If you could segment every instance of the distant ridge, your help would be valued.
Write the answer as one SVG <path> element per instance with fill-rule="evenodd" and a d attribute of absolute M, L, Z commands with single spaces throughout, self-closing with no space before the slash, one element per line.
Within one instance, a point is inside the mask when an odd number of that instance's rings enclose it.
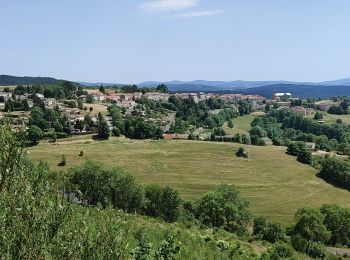
<path fill-rule="evenodd" d="M 24 85 L 43 84 L 58 84 L 62 82 L 64 81 L 50 77 L 34 77 L 26 76 L 22 77 L 7 75 L 0 75 L 0 85 L 8 86 L 9 85 Z"/>
<path fill-rule="evenodd" d="M 295 96 L 301 98 L 323 98 L 321 99 L 340 96 L 350 96 L 350 86 L 346 86 L 342 85 L 341 86 L 335 85 L 332 86 L 328 85 L 327 86 L 323 85 L 314 85 L 292 84 L 273 84 L 275 85 L 264 86 L 260 87 L 250 88 L 240 91 L 240 93 L 251 94 L 255 94 L 263 96 L 267 98 L 271 98 L 273 91 L 282 92 L 290 92 Z"/>
<path fill-rule="evenodd" d="M 235 93 L 258 94 L 270 98 L 272 91 L 285 92 L 290 92 L 299 97 L 304 98 L 318 97 L 322 98 L 326 98 L 334 96 L 350 96 L 350 78 L 343 79 L 321 82 L 301 82 L 285 81 L 281 80 L 277 81 L 245 81 L 241 80 L 229 81 L 208 81 L 204 80 L 184 81 L 177 81 L 179 80 L 165 82 L 157 81 L 148 81 L 138 84 L 139 87 L 154 87 L 160 84 L 166 84 L 171 92 L 196 92 L 200 91 L 207 92 Z M 0 85 L 20 85 L 43 84 L 58 84 L 64 81 L 63 80 L 50 77 L 20 77 L 8 75 L 0 75 Z M 84 82 L 75 82 L 88 87 L 119 85 L 123 84 L 111 83 L 98 82 L 94 83 Z"/>

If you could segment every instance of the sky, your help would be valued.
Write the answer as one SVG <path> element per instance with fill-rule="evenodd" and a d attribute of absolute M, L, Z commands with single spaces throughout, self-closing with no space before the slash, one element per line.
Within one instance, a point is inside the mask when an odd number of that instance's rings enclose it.
<path fill-rule="evenodd" d="M 344 0 L 95 0 L 0 0 L 0 74 L 23 76 L 48 76 L 75 81 L 121 83 L 137 83 L 150 80 L 162 81 L 177 80 L 267 80 L 322 81 L 350 77 L 350 0 Z"/>

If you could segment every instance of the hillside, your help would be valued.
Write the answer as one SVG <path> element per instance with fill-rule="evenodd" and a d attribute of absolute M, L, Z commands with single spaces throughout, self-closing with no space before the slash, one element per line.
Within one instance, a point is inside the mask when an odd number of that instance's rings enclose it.
<path fill-rule="evenodd" d="M 316 176 L 317 171 L 311 167 L 297 162 L 294 157 L 286 155 L 283 147 L 269 147 L 243 146 L 251 154 L 252 160 L 246 160 L 234 157 L 234 151 L 243 145 L 227 143 L 199 142 L 187 141 L 141 141 L 118 138 L 98 142 L 91 140 L 91 136 L 83 136 L 59 141 L 55 144 L 44 142 L 30 149 L 30 158 L 36 161 L 43 160 L 47 161 L 52 169 L 65 170 L 73 165 L 80 164 L 88 159 L 99 161 L 108 166 L 117 166 L 128 171 L 131 175 L 135 176 L 137 181 L 144 184 L 154 184 L 169 185 L 178 190 L 184 199 L 195 199 L 200 197 L 204 192 L 215 189 L 221 184 L 233 184 L 241 191 L 242 195 L 250 201 L 252 210 L 254 214 L 265 216 L 273 220 L 290 224 L 297 209 L 306 206 L 314 207 L 327 203 L 337 203 L 344 206 L 350 207 L 348 192 L 334 187 Z M 67 167 L 57 167 L 63 153 L 67 157 Z M 84 157 L 79 156 L 79 151 L 84 151 Z"/>
<path fill-rule="evenodd" d="M 277 84 L 273 85 L 265 86 L 261 87 L 251 88 L 241 91 L 246 94 L 257 94 L 263 96 L 267 98 L 271 98 L 273 91 L 282 92 L 289 92 L 298 97 L 303 98 L 326 98 L 338 96 L 350 96 L 350 86 L 333 86 L 313 85 L 291 84 Z"/>
<path fill-rule="evenodd" d="M 28 76 L 20 77 L 8 75 L 0 75 L 0 85 L 4 86 L 15 85 L 23 85 L 42 84 L 58 84 L 62 82 L 64 80 L 59 80 L 54 78 L 48 77 L 30 77 Z"/>

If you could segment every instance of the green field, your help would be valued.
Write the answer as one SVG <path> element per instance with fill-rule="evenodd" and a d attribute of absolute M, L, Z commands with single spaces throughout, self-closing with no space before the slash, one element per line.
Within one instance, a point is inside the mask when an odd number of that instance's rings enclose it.
<path fill-rule="evenodd" d="M 323 114 L 323 118 L 322 120 L 327 124 L 332 124 L 336 123 L 337 118 L 338 119 L 342 119 L 343 123 L 350 124 L 350 115 L 338 115 L 330 114 L 326 112 L 322 111 L 318 111 L 321 112 Z M 313 118 L 314 116 L 314 114 L 310 114 L 312 115 L 308 115 L 305 117 Z"/>
<path fill-rule="evenodd" d="M 52 169 L 58 169 L 65 170 L 74 165 L 82 163 L 87 159 L 99 161 L 108 166 L 117 166 L 126 170 L 135 177 L 141 183 L 146 184 L 157 183 L 163 185 L 170 185 L 178 190 L 184 199 L 192 199 L 197 198 L 207 191 L 215 189 L 221 184 L 234 184 L 251 203 L 252 210 L 255 214 L 265 216 L 284 223 L 290 223 L 297 209 L 306 206 L 318 206 L 324 203 L 337 203 L 350 208 L 349 192 L 333 187 L 315 176 L 317 171 L 309 166 L 298 163 L 294 157 L 286 155 L 283 147 L 268 147 L 244 146 L 250 152 L 252 159 L 246 160 L 234 157 L 234 151 L 241 145 L 228 143 L 219 143 L 192 141 L 140 141 L 121 138 L 113 138 L 107 141 L 92 141 L 90 135 L 61 141 L 55 144 L 41 143 L 29 150 L 30 157 L 36 161 L 42 159 L 48 162 Z M 57 167 L 63 153 L 67 158 L 67 167 Z M 78 156 L 81 150 L 85 152 L 83 157 Z"/>
<path fill-rule="evenodd" d="M 2 90 L 7 87 L 11 89 L 14 89 L 18 86 L 16 85 L 12 85 L 6 86 L 0 85 L 0 91 L 4 91 Z"/>
<path fill-rule="evenodd" d="M 241 134 L 248 134 L 249 129 L 251 128 L 250 124 L 256 116 L 263 114 L 259 112 L 258 112 L 243 116 L 238 116 L 238 117 L 233 119 L 234 128 L 229 128 L 227 125 L 227 121 L 224 125 L 223 128 L 228 135 L 234 135 L 238 133 Z"/>

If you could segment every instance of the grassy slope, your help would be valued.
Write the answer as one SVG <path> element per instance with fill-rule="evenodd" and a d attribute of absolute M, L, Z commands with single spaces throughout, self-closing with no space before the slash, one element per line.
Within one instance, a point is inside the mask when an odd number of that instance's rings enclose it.
<path fill-rule="evenodd" d="M 286 155 L 282 147 L 265 147 L 245 146 L 252 156 L 252 160 L 246 160 L 234 157 L 234 152 L 240 145 L 236 144 L 187 141 L 140 141 L 115 138 L 105 141 L 98 142 L 85 139 L 90 137 L 86 136 L 81 139 L 77 137 L 70 141 L 65 140 L 56 144 L 42 143 L 35 147 L 30 149 L 30 157 L 37 161 L 41 159 L 46 160 L 52 168 L 58 169 L 57 164 L 60 160 L 62 153 L 67 155 L 67 166 L 60 169 L 65 170 L 69 167 L 83 162 L 88 159 L 100 161 L 109 166 L 120 166 L 136 177 L 137 181 L 145 184 L 158 183 L 162 185 L 170 185 L 177 189 L 185 199 L 192 199 L 197 198 L 207 191 L 212 190 L 222 183 L 233 184 L 237 186 L 242 193 L 251 203 L 252 211 L 256 214 L 266 216 L 273 220 L 277 220 L 286 223 L 290 223 L 296 210 L 304 206 L 318 206 L 324 203 L 338 203 L 344 206 L 350 207 L 349 192 L 335 188 L 315 176 L 316 170 L 308 166 L 298 163 L 294 157 Z M 85 155 L 79 158 L 78 154 L 82 149 Z"/>

